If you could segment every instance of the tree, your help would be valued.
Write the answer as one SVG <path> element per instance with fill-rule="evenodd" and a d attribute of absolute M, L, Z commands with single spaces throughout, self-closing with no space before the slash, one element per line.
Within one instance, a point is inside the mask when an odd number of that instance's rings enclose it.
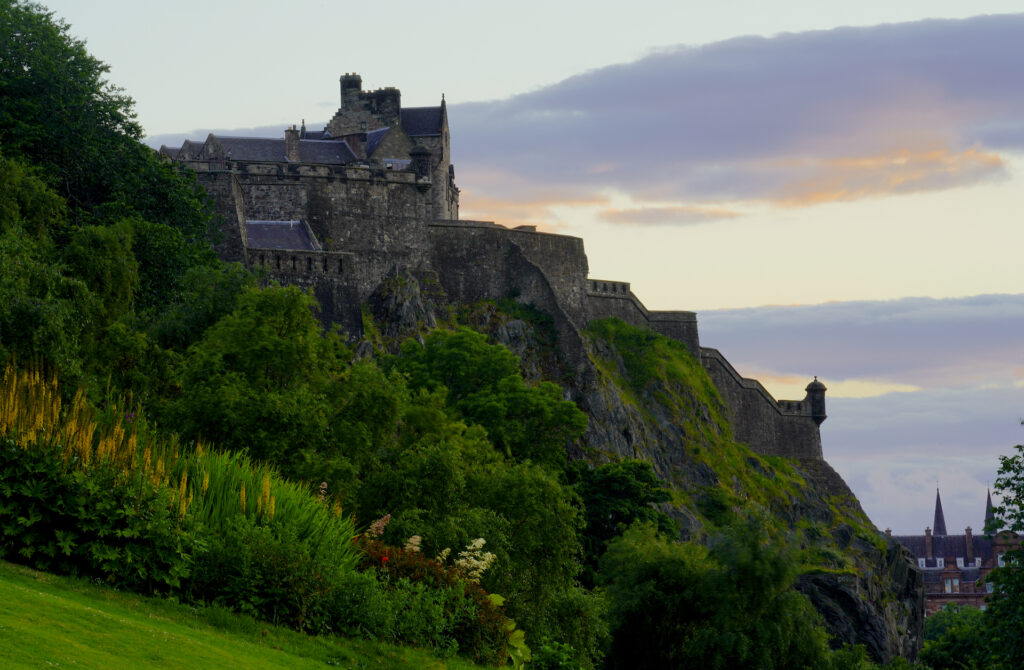
<path fill-rule="evenodd" d="M 971 607 L 954 608 L 948 606 L 942 610 L 928 617 L 925 622 L 925 645 L 920 655 L 920 660 L 934 670 L 984 670 L 991 667 L 984 625 L 984 616 L 981 610 Z"/>
<path fill-rule="evenodd" d="M 1005 567 L 997 568 L 987 577 L 987 581 L 994 585 L 994 592 L 990 595 L 984 619 L 989 649 L 992 655 L 994 667 L 1015 668 L 1024 667 L 1024 553 L 1019 544 L 1011 544 L 1005 558 Z M 997 538 L 1012 541 L 1024 530 L 1024 446 L 1016 445 L 1016 455 L 1000 457 L 1000 467 L 994 489 L 1001 501 L 999 505 L 994 507 L 994 520 L 985 528 L 988 533 L 997 534 Z"/>
<path fill-rule="evenodd" d="M 601 563 L 600 577 L 610 601 L 613 641 L 607 664 L 610 668 L 663 667 L 688 667 L 714 669 L 751 668 L 829 668 L 827 637 L 819 616 L 805 596 L 793 589 L 797 564 L 789 547 L 770 541 L 756 518 L 715 538 L 710 548 L 690 542 L 677 543 L 660 536 L 652 525 L 636 525 L 611 543 Z"/>
<path fill-rule="evenodd" d="M 550 381 L 528 386 L 521 377 L 517 357 L 504 346 L 488 344 L 484 335 L 468 329 L 454 331 L 437 330 L 427 336 L 422 346 L 412 340 L 405 344 L 396 362 L 398 369 L 407 374 L 411 389 L 447 388 L 449 405 L 466 421 L 483 427 L 492 443 L 508 456 L 520 461 L 528 459 L 558 469 L 566 466 L 565 446 L 582 435 L 587 425 L 586 415 L 573 403 L 563 399 L 561 389 Z"/>
<path fill-rule="evenodd" d="M 592 586 L 599 561 L 610 541 L 621 534 L 632 524 L 639 521 L 653 524 L 659 534 L 673 540 L 678 534 L 678 526 L 671 518 L 653 505 L 670 500 L 669 492 L 656 477 L 649 463 L 628 460 L 594 467 L 583 461 L 572 462 L 568 471 L 568 479 L 580 496 L 584 507 L 585 527 L 581 538 L 584 557 L 583 583 Z"/>

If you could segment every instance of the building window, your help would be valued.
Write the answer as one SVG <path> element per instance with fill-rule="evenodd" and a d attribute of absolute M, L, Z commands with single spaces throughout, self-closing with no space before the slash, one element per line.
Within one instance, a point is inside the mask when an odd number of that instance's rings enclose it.
<path fill-rule="evenodd" d="M 955 593 L 959 593 L 960 591 L 960 581 L 957 577 L 952 580 L 953 582 L 953 592 Z"/>
<path fill-rule="evenodd" d="M 957 557 L 956 560 L 956 564 L 958 568 L 964 568 L 964 563 L 965 559 L 962 557 Z"/>
<path fill-rule="evenodd" d="M 952 580 L 948 578 L 944 580 L 944 592 L 947 594 L 952 593 Z"/>
<path fill-rule="evenodd" d="M 990 594 L 994 592 L 994 584 L 992 583 L 987 583 L 985 584 L 986 588 L 986 592 Z"/>
<path fill-rule="evenodd" d="M 1005 558 L 1005 553 L 1001 552 L 997 555 L 997 559 L 998 567 L 1005 567 L 1005 563 L 1004 556 Z"/>

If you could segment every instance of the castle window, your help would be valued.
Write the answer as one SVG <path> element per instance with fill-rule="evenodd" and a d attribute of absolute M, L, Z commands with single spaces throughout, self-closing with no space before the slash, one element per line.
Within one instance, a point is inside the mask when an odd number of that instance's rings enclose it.
<path fill-rule="evenodd" d="M 275 261 L 276 269 L 280 269 L 281 265 L 280 261 L 280 257 L 279 255 L 275 255 Z"/>
<path fill-rule="evenodd" d="M 341 274 L 343 270 L 342 267 L 342 260 L 340 257 L 338 260 L 338 268 L 337 270 L 338 274 Z"/>
<path fill-rule="evenodd" d="M 328 261 L 326 256 L 324 256 L 322 260 L 322 269 L 325 274 L 328 270 Z"/>
<path fill-rule="evenodd" d="M 307 270 L 306 268 L 307 273 L 312 271 L 312 259 L 311 257 L 307 257 Z"/>
<path fill-rule="evenodd" d="M 294 272 L 296 269 L 296 257 L 292 256 L 291 259 L 291 267 Z"/>

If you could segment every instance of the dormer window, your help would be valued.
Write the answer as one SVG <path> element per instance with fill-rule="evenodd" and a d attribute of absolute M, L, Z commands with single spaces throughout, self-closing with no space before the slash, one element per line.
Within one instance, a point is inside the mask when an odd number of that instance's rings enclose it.
<path fill-rule="evenodd" d="M 965 559 L 962 557 L 957 557 L 956 559 L 956 563 L 957 567 L 961 569 L 965 567 Z"/>

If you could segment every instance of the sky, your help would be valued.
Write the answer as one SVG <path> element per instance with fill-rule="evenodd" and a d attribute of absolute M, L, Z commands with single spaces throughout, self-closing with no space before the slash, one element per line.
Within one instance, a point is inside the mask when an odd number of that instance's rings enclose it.
<path fill-rule="evenodd" d="M 703 345 L 719 348 L 743 375 L 758 378 L 777 398 L 796 399 L 814 374 L 828 386 L 828 420 L 821 426 L 824 451 L 879 528 L 917 535 L 930 523 L 938 484 L 950 532 L 982 527 L 986 487 L 997 477 L 998 457 L 1024 441 L 1024 288 L 1020 258 L 1024 245 L 1024 90 L 1018 82 L 1024 67 L 1024 14 L 1020 2 L 917 0 L 845 3 L 796 0 L 700 2 L 580 2 L 442 2 L 430 6 L 399 0 L 371 5 L 334 0 L 129 2 L 125 0 L 56 0 L 46 3 L 110 67 L 109 80 L 131 94 L 151 145 L 204 138 L 208 132 L 278 137 L 293 122 L 321 128 L 338 107 L 338 76 L 358 71 L 366 89 L 397 86 L 405 106 L 437 105 L 443 93 L 448 107 L 462 218 L 537 224 L 541 230 L 584 237 L 592 277 L 628 282 L 648 308 L 697 310 Z"/>

